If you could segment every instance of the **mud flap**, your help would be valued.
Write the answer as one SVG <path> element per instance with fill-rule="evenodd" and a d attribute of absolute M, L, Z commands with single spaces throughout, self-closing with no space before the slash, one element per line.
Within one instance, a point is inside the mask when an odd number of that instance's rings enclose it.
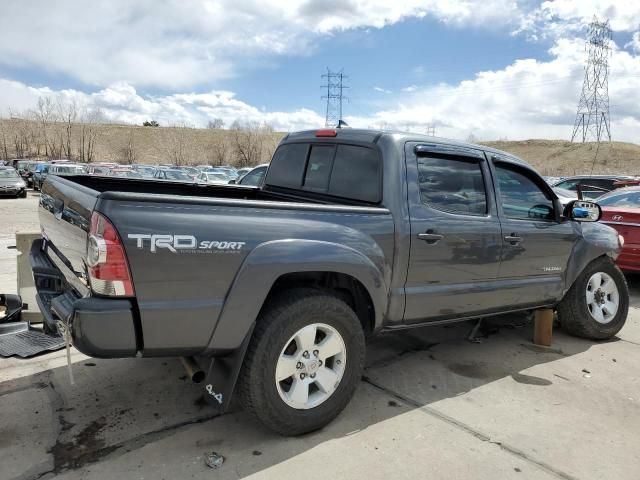
<path fill-rule="evenodd" d="M 254 323 L 245 337 L 240 347 L 229 356 L 213 358 L 210 361 L 206 377 L 204 382 L 207 402 L 221 414 L 225 412 L 230 404 L 234 389 L 243 363 L 244 357 L 252 335 L 256 323 Z"/>

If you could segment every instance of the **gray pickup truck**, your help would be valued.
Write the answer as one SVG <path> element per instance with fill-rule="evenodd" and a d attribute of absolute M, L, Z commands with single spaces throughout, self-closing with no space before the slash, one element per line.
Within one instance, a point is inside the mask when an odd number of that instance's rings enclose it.
<path fill-rule="evenodd" d="M 624 277 L 613 262 L 624 240 L 612 229 L 597 222 L 602 212 L 596 204 L 579 200 L 563 207 L 547 183 L 527 163 L 498 150 L 418 135 L 351 129 L 329 129 L 288 134 L 278 146 L 261 187 L 200 185 L 132 179 L 49 176 L 43 186 L 40 204 L 42 240 L 34 243 L 30 255 L 40 305 L 48 330 L 67 329 L 78 351 L 104 358 L 180 356 L 188 369 L 205 382 L 211 403 L 225 409 L 234 391 L 246 409 L 266 425 L 283 434 L 294 435 L 318 429 L 333 419 L 349 403 L 363 371 L 366 337 L 380 332 L 475 319 L 502 313 L 547 308 L 556 308 L 562 327 L 573 334 L 595 340 L 611 338 L 624 326 L 628 310 L 628 291 Z"/>

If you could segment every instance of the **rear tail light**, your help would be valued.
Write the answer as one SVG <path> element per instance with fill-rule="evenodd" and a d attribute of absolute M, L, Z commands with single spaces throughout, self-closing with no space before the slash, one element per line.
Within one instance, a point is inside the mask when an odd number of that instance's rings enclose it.
<path fill-rule="evenodd" d="M 92 215 L 87 250 L 87 263 L 91 288 L 93 292 L 101 295 L 130 297 L 135 295 L 127 260 L 123 244 L 116 230 L 109 220 L 95 211 Z"/>

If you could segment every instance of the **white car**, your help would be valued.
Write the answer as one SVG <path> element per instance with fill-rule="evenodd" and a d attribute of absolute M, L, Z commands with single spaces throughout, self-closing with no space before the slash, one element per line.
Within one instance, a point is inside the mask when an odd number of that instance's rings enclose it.
<path fill-rule="evenodd" d="M 230 178 L 225 174 L 221 172 L 210 172 L 203 172 L 197 175 L 195 179 L 197 183 L 202 184 L 210 184 L 221 185 L 228 184 Z"/>

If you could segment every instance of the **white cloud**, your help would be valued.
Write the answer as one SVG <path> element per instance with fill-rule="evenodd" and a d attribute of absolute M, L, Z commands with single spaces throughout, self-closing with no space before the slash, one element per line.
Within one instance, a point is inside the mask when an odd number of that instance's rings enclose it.
<path fill-rule="evenodd" d="M 535 40 L 539 38 L 559 38 L 564 36 L 573 35 L 584 30 L 585 26 L 590 23 L 595 15 L 600 20 L 609 19 L 613 32 L 631 32 L 636 30 L 640 21 L 640 2 L 629 0 L 625 1 L 617 0 L 550 0 L 543 2 L 536 8 L 529 11 L 522 17 L 520 28 L 516 29 L 516 33 L 525 32 Z"/>
<path fill-rule="evenodd" d="M 382 93 L 388 94 L 392 94 L 393 93 L 391 90 L 382 88 L 383 87 L 375 86 L 374 85 L 373 90 Z"/>
<path fill-rule="evenodd" d="M 92 2 L 73 0 L 58 2 L 47 0 L 24 1 L 8 0 L 3 3 L 0 18 L 0 65 L 45 70 L 92 86 L 102 87 L 121 81 L 138 87 L 153 86 L 168 89 L 182 89 L 200 85 L 213 85 L 217 80 L 235 75 L 240 70 L 275 55 L 300 55 L 309 53 L 318 37 L 356 28 L 381 28 L 407 18 L 429 16 L 446 23 L 460 26 L 469 24 L 483 26 L 512 22 L 519 17 L 517 2 L 510 0 L 407 0 L 390 2 L 386 0 L 293 0 L 284 2 L 280 0 L 151 0 Z"/>
<path fill-rule="evenodd" d="M 560 39 L 550 51 L 553 60 L 543 62 L 532 59 L 522 59 L 501 70 L 480 72 L 474 78 L 455 85 L 446 84 L 416 88 L 394 98 L 394 103 L 370 116 L 352 116 L 345 118 L 351 126 L 398 129 L 424 132 L 429 124 L 436 124 L 437 135 L 463 139 L 472 133 L 479 139 L 496 139 L 501 138 L 518 139 L 537 138 L 570 139 L 584 73 L 585 56 L 582 39 Z M 636 88 L 640 77 L 640 57 L 615 49 L 610 60 L 611 70 L 609 80 L 612 136 L 614 140 L 640 141 L 640 112 L 637 107 L 640 102 L 640 91 Z"/>
<path fill-rule="evenodd" d="M 582 39 L 559 39 L 549 51 L 552 60 L 521 59 L 500 70 L 479 72 L 472 78 L 459 83 L 428 86 L 411 85 L 397 92 L 384 95 L 384 107 L 374 108 L 372 114 L 349 115 L 354 106 L 346 104 L 346 121 L 353 127 L 378 127 L 424 132 L 429 124 L 436 124 L 436 135 L 464 139 L 471 133 L 481 139 L 570 138 L 584 72 L 585 53 Z M 34 88 L 15 81 L 0 80 L 0 112 L 6 113 L 9 107 L 19 111 L 33 108 L 39 96 L 63 96 L 89 108 L 99 108 L 110 121 L 140 124 L 145 120 L 154 119 L 165 125 L 183 124 L 202 127 L 214 118 L 222 118 L 228 126 L 235 120 L 271 123 L 277 130 L 286 131 L 321 127 L 325 119 L 317 112 L 306 109 L 287 111 L 265 111 L 243 101 L 230 91 L 213 91 L 206 93 L 177 93 L 169 95 L 141 95 L 131 84 L 120 82 L 87 94 L 76 90 L 53 91 L 46 88 Z M 614 139 L 638 142 L 640 129 L 640 92 L 637 87 L 640 76 L 640 56 L 615 48 L 612 53 L 609 89 L 611 101 L 611 131 Z"/>
<path fill-rule="evenodd" d="M 286 112 L 278 111 L 263 111 L 236 98 L 234 93 L 226 91 L 213 91 L 206 93 L 183 93 L 161 96 L 141 96 L 132 85 L 121 82 L 89 94 L 71 89 L 56 91 L 46 88 L 34 88 L 19 82 L 0 79 L 0 112 L 6 114 L 10 111 L 21 114 L 35 108 L 38 98 L 43 97 L 61 98 L 69 102 L 74 101 L 82 109 L 99 109 L 106 120 L 119 123 L 140 124 L 146 120 L 156 120 L 162 125 L 182 125 L 202 127 L 215 118 L 222 118 L 227 126 L 235 121 L 268 123 L 281 132 L 304 128 L 315 128 L 324 124 L 324 118 L 315 112 L 304 108 Z"/>

